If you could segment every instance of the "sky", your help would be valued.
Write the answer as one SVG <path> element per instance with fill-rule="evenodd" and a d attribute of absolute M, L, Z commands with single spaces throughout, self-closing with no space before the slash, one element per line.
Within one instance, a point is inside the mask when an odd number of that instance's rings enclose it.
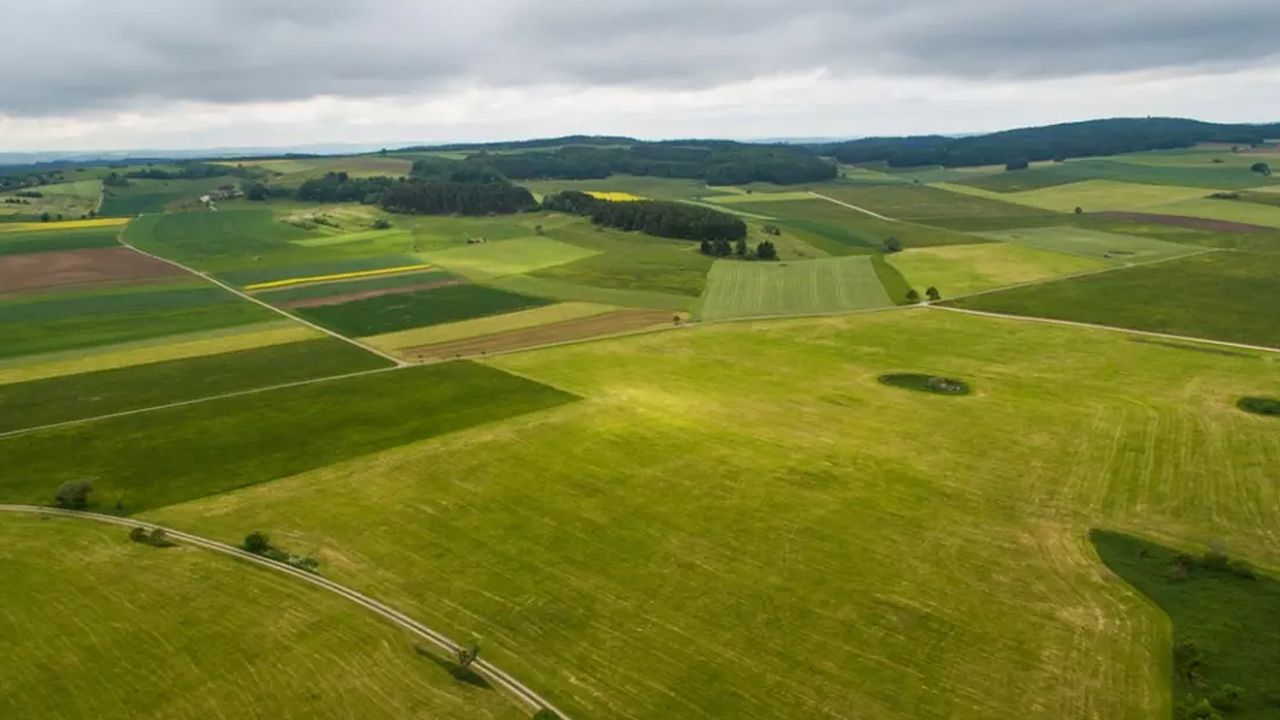
<path fill-rule="evenodd" d="M 620 134 L 644 138 L 709 137 L 748 139 L 978 132 L 1090 118 L 1159 115 L 1229 122 L 1280 122 L 1280 3 L 1275 0 L 793 0 L 590 0 L 454 0 L 42 0 L 6 6 L 4 42 L 0 42 L 0 151 L 158 149 L 501 140 L 574 134 Z"/>

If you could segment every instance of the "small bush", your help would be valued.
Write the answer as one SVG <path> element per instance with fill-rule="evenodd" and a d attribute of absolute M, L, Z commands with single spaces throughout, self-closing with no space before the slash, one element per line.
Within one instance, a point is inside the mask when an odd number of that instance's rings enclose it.
<path fill-rule="evenodd" d="M 265 555 L 272 549 L 270 545 L 268 536 L 264 533 L 260 531 L 254 531 L 247 535 L 244 540 L 242 546 L 248 552 L 259 555 Z"/>
<path fill-rule="evenodd" d="M 373 222 L 372 228 L 380 230 L 390 229 L 392 225 L 390 221 L 384 218 L 379 218 Z M 541 235 L 541 226 L 538 226 L 538 234 Z"/>
<path fill-rule="evenodd" d="M 148 533 L 146 529 L 142 527 L 132 527 L 129 532 L 129 539 L 136 543 L 146 543 L 148 539 Z"/>
<path fill-rule="evenodd" d="M 80 510 L 86 508 L 93 490 L 93 483 L 89 480 L 66 481 L 58 487 L 55 497 L 55 502 L 57 507 L 65 509 Z"/>
<path fill-rule="evenodd" d="M 1229 568 L 1232 574 L 1242 579 L 1253 580 L 1257 579 L 1257 575 L 1254 569 L 1249 563 L 1242 560 L 1232 560 L 1229 564 Z"/>
<path fill-rule="evenodd" d="M 1218 551 L 1209 551 L 1204 554 L 1199 562 L 1204 569 L 1214 572 L 1231 572 L 1231 560 L 1226 554 Z"/>
<path fill-rule="evenodd" d="M 1238 401 L 1237 406 L 1242 410 L 1259 415 L 1280 416 L 1280 399 L 1261 397 L 1244 397 Z"/>

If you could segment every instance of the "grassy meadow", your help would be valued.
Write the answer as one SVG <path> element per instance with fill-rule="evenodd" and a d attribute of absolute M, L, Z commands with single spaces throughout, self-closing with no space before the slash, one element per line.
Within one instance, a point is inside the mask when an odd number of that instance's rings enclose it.
<path fill-rule="evenodd" d="M 988 238 L 1042 250 L 1101 260 L 1130 264 L 1162 260 L 1202 252 L 1201 248 L 1190 245 L 1141 236 L 1126 235 L 1062 225 L 1049 227 L 1028 228 L 982 233 Z"/>
<path fill-rule="evenodd" d="M 1101 260 L 1048 251 L 1009 242 L 995 242 L 932 248 L 912 248 L 885 257 L 885 262 L 897 269 L 910 285 L 920 292 L 930 286 L 938 288 L 944 297 L 964 295 L 1006 286 L 1033 282 L 1059 276 L 1084 273 L 1113 266 Z"/>
<path fill-rule="evenodd" d="M 850 257 L 778 263 L 770 263 L 724 260 L 716 262 L 709 275 L 707 291 L 697 312 L 699 319 L 711 320 L 772 315 L 816 314 L 889 307 L 895 303 L 887 295 L 869 257 Z"/>
<path fill-rule="evenodd" d="M 6 604 L 0 614 L 0 636 L 5 637 L 5 652 L 0 655 L 0 716 L 98 720 L 194 720 L 212 717 L 341 718 L 430 719 L 444 717 L 526 719 L 527 713 L 498 691 L 457 682 L 434 661 L 415 652 L 415 639 L 335 595 L 206 551 L 180 546 L 159 549 L 129 542 L 125 529 L 86 521 L 0 515 L 0 563 L 5 569 L 6 593 L 24 600 Z"/>
<path fill-rule="evenodd" d="M 331 577 L 364 589 L 453 634 L 481 636 L 487 655 L 578 717 L 849 717 L 851 710 L 882 718 L 1093 718 L 1150 720 L 1169 708 L 1168 621 L 1101 567 L 1087 533 L 1096 525 L 1190 542 L 1210 536 L 1261 567 L 1280 568 L 1273 530 L 1280 517 L 1280 496 L 1269 470 L 1280 453 L 1274 420 L 1237 411 L 1236 397 L 1280 393 L 1275 357 L 1245 353 L 1227 355 L 1143 343 L 1112 333 L 916 310 L 833 318 L 736 323 L 560 347 L 492 359 L 489 363 L 579 394 L 584 400 L 500 424 L 486 425 L 271 483 L 149 513 L 150 517 L 218 537 L 239 538 L 246 527 L 262 527 L 318 554 Z M 966 397 L 946 397 L 888 387 L 875 380 L 885 372 L 919 372 L 963 379 L 976 390 Z"/>

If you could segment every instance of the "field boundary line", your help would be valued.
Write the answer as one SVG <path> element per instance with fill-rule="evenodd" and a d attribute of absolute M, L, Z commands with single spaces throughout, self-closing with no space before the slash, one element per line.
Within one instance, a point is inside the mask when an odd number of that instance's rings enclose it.
<path fill-rule="evenodd" d="M 1179 335 L 1114 326 L 1026 315 L 1016 315 L 960 308 L 922 302 L 921 307 L 993 318 L 1049 324 L 1086 329 L 1104 330 L 1128 334 L 1186 342 L 1199 343 L 1267 353 L 1280 354 L 1280 348 L 1255 345 L 1190 336 Z"/>
<path fill-rule="evenodd" d="M 408 364 L 401 359 L 347 336 L 341 334 L 274 306 L 215 278 L 209 274 L 195 269 L 176 261 L 139 249 L 125 240 L 124 233 L 129 225 L 124 225 L 118 236 L 118 240 L 122 246 L 141 254 L 166 263 L 205 280 L 233 294 L 308 327 L 353 345 L 372 354 L 377 355 L 400 366 Z"/>
<path fill-rule="evenodd" d="M 135 519 L 90 512 L 28 505 L 0 504 L 0 512 L 55 516 L 94 521 L 126 527 L 163 530 L 169 538 L 292 576 L 345 598 L 421 638 L 452 656 L 462 647 L 445 635 L 415 620 L 403 613 L 358 591 L 318 575 L 263 557 L 215 540 Z M 476 659 L 472 667 L 534 709 L 549 709 L 565 720 L 570 720 L 569 716 L 550 703 L 533 690 L 485 659 Z"/>
<path fill-rule="evenodd" d="M 898 219 L 889 217 L 861 207 L 812 191 L 808 191 L 808 194 L 816 198 L 820 199 L 851 209 L 878 219 L 893 222 L 899 222 Z"/>
<path fill-rule="evenodd" d="M 387 372 L 407 368 L 408 364 L 399 365 L 296 381 L 195 398 L 117 412 L 0 432 L 0 440 L 35 432 L 123 417 L 168 409 L 193 405 L 224 399 L 320 383 L 340 380 Z"/>

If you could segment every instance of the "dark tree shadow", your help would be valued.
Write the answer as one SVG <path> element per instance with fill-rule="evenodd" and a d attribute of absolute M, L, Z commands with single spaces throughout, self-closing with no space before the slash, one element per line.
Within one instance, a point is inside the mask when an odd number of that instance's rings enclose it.
<path fill-rule="evenodd" d="M 421 656 L 426 658 L 453 677 L 456 681 L 468 684 L 481 689 L 492 690 L 492 685 L 481 675 L 468 668 L 463 667 L 453 660 L 443 657 L 436 652 L 420 644 L 415 644 L 415 651 Z"/>

